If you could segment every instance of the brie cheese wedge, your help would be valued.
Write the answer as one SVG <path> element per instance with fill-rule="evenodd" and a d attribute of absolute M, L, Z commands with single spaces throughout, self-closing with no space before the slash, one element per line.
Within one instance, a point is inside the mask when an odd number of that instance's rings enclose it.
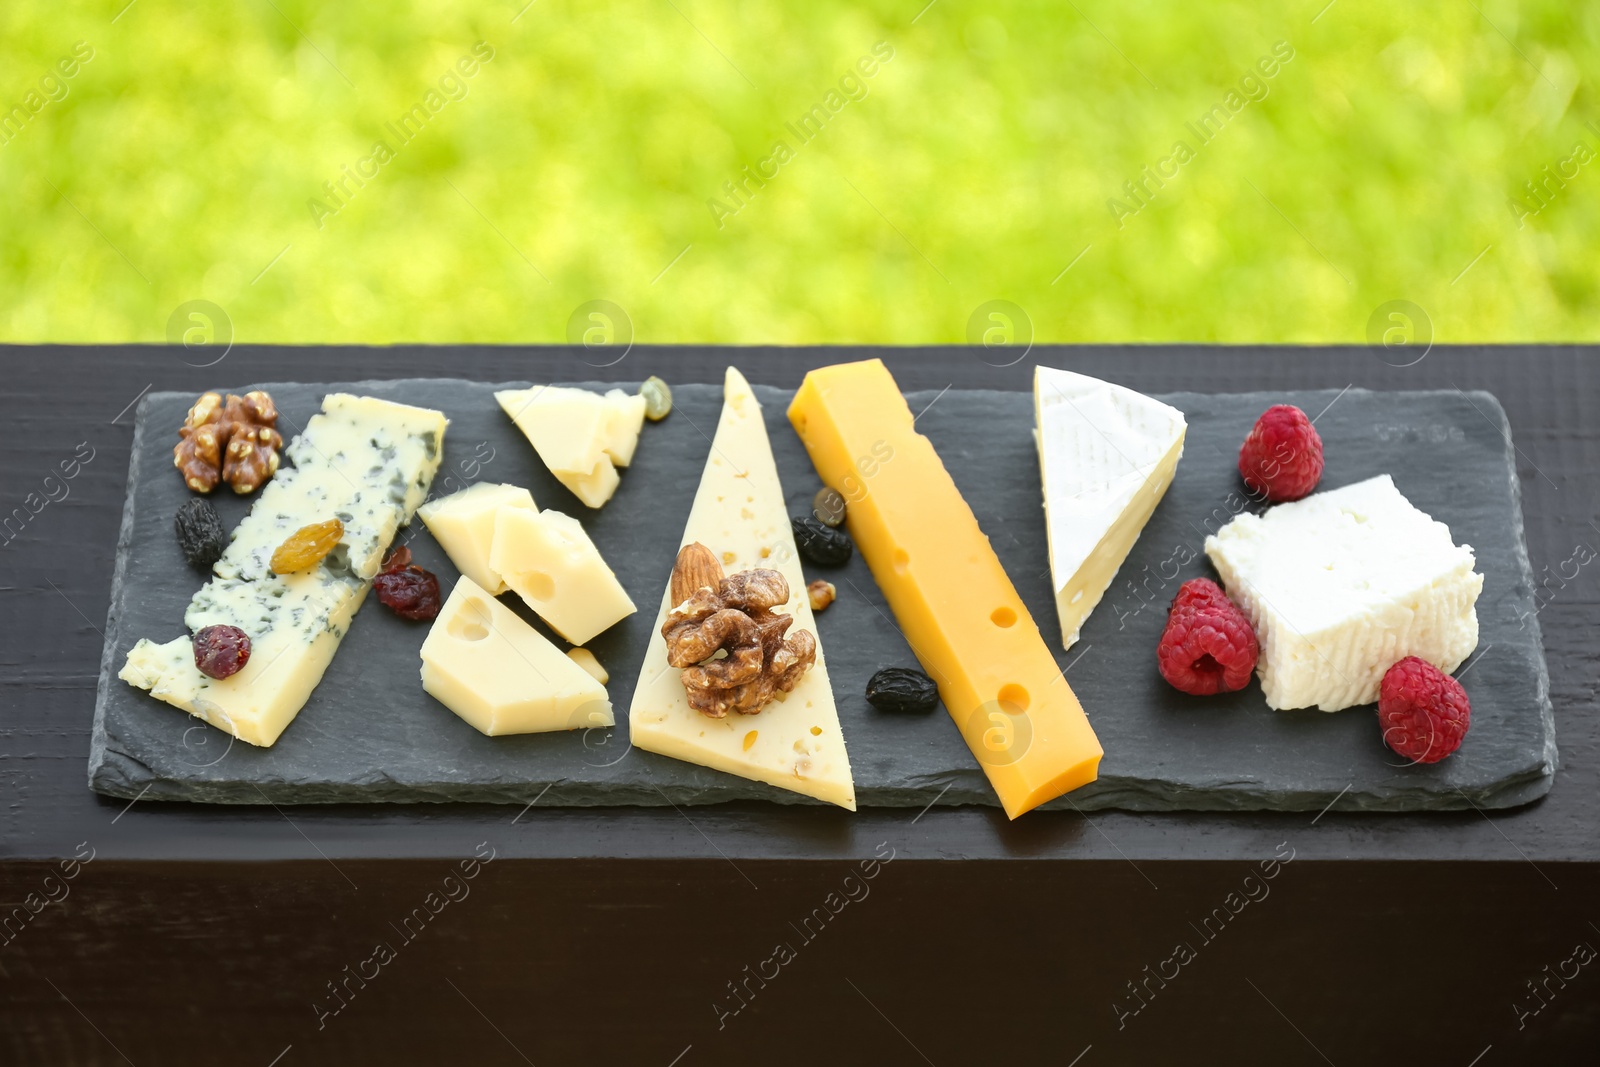
<path fill-rule="evenodd" d="M 1040 366 L 1035 375 L 1036 438 L 1040 457 L 1052 579 L 1064 647 L 1070 649 L 1079 637 L 1083 622 L 1099 603 L 1170 484 L 1183 449 L 1187 423 L 1182 412 L 1132 390 L 1080 374 Z"/>

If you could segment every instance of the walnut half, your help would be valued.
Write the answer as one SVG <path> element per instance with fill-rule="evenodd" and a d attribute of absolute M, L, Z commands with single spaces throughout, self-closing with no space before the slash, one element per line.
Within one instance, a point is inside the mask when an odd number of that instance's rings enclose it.
<path fill-rule="evenodd" d="M 259 390 L 246 393 L 243 397 L 209 392 L 202 395 L 190 409 L 179 433 L 180 440 L 174 448 L 174 462 L 191 490 L 209 494 L 223 480 L 238 494 L 250 494 L 278 470 L 283 439 L 275 427 L 279 415 L 269 394 Z"/>
<path fill-rule="evenodd" d="M 816 640 L 808 631 L 788 632 L 794 617 L 770 610 L 787 602 L 790 593 L 786 579 L 776 570 L 756 569 L 725 577 L 714 555 L 704 546 L 695 542 L 681 549 L 672 574 L 671 592 L 675 603 L 662 627 L 669 665 L 680 669 L 690 706 L 712 718 L 724 718 L 730 710 L 755 715 L 780 692 L 790 692 L 815 661 Z"/>

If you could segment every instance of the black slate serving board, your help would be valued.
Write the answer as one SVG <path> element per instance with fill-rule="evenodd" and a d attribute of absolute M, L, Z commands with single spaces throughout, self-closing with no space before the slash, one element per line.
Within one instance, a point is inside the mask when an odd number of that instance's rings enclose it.
<path fill-rule="evenodd" d="M 1055 653 L 1106 749 L 1099 781 L 1047 806 L 1143 810 L 1433 810 L 1517 805 L 1547 793 L 1556 767 L 1554 729 L 1508 425 L 1496 399 L 1484 392 L 1378 393 L 1355 390 L 1164 397 L 1190 421 L 1186 450 L 1173 485 L 1073 650 Z M 716 425 L 721 385 L 678 385 L 673 415 L 646 428 L 635 460 L 610 504 L 591 512 L 558 485 L 491 397 L 496 386 L 452 380 L 419 379 L 339 385 L 264 384 L 277 401 L 286 436 L 303 426 L 328 391 L 352 391 L 441 408 L 452 420 L 434 493 L 445 494 L 474 481 L 506 481 L 529 487 L 539 504 L 579 516 L 641 611 L 588 644 L 610 671 L 617 728 L 488 739 L 424 694 L 416 673 L 426 626 L 400 621 L 370 597 L 315 694 L 272 750 L 240 743 L 115 678 L 127 651 L 140 636 L 164 641 L 181 633 L 183 609 L 205 576 L 184 564 L 171 531 L 172 514 L 189 494 L 172 468 L 170 448 L 192 395 L 155 392 L 139 405 L 90 757 L 90 787 L 114 796 L 226 803 L 473 801 L 555 805 L 700 804 L 751 798 L 813 804 L 808 798 L 629 748 L 625 718 L 653 617 Z M 1336 713 L 1270 711 L 1255 684 L 1236 694 L 1196 700 L 1170 689 L 1154 670 L 1154 651 L 1171 594 L 1184 579 L 1212 573 L 1202 551 L 1204 536 L 1248 506 L 1234 466 L 1239 442 L 1263 408 L 1283 401 L 1317 414 L 1328 458 L 1322 489 L 1388 472 L 1407 496 L 1475 548 L 1484 583 L 1479 651 L 1457 672 L 1473 701 L 1473 728 L 1457 754 L 1432 767 L 1410 766 L 1383 746 L 1371 707 Z M 995 805 L 994 794 L 947 714 L 908 718 L 876 714 L 861 696 L 867 677 L 884 665 L 915 665 L 860 557 L 838 570 L 808 570 L 837 584 L 840 599 L 818 618 L 862 806 Z M 1028 393 L 955 391 L 908 394 L 908 401 L 972 507 L 1053 650 L 1059 650 Z M 784 413 L 790 392 L 757 385 L 792 512 L 805 512 L 819 482 Z M 418 520 L 400 534 L 420 562 L 450 586 L 457 572 Z M 249 505 L 225 494 L 216 501 L 231 527 Z M 504 601 L 534 621 L 513 594 Z"/>

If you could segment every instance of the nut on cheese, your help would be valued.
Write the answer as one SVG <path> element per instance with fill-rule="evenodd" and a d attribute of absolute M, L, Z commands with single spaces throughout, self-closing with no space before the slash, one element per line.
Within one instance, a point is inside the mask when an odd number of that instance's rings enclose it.
<path fill-rule="evenodd" d="M 497 595 L 507 590 L 505 580 L 489 564 L 497 511 L 501 506 L 537 510 L 537 506 L 528 490 L 508 484 L 478 483 L 452 494 L 426 502 L 418 510 L 418 514 L 459 571 L 485 590 Z"/>
<path fill-rule="evenodd" d="M 910 410 L 883 362 L 873 360 L 810 371 L 787 412 L 825 484 L 844 488 L 850 497 L 846 525 L 892 608 L 914 654 L 937 683 L 943 701 L 1011 818 L 1095 779 L 1103 750 L 1078 702 L 974 516 L 928 440 L 915 430 Z"/>
<path fill-rule="evenodd" d="M 811 611 L 782 488 L 772 454 L 762 410 L 745 378 L 731 366 L 725 376 L 725 402 L 680 546 L 698 542 L 712 551 L 728 573 L 764 568 L 780 571 L 789 585 L 790 600 L 772 610 L 794 617 L 791 631 L 806 630 L 817 637 L 814 662 L 791 691 L 764 705 L 756 714 L 733 713 L 714 719 L 690 707 L 680 670 L 669 665 L 662 625 L 674 606 L 670 578 L 672 560 L 664 559 L 662 596 L 629 713 L 630 739 L 634 747 L 712 768 L 855 810 L 855 790 L 817 624 Z"/>
<path fill-rule="evenodd" d="M 466 577 L 460 579 L 431 627 L 421 650 L 423 688 L 471 726 L 488 736 L 612 726 L 615 718 L 603 684 L 505 606 Z"/>

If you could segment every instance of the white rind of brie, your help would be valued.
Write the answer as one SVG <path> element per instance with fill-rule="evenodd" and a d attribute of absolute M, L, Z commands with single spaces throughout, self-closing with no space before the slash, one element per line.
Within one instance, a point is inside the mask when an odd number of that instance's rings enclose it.
<path fill-rule="evenodd" d="M 1182 411 L 1124 387 L 1069 371 L 1038 366 L 1035 377 L 1036 440 L 1039 449 L 1052 578 L 1064 648 L 1072 648 L 1084 622 L 1100 602 L 1170 484 L 1183 449 L 1187 425 Z"/>
<path fill-rule="evenodd" d="M 1262 515 L 1243 513 L 1206 540 L 1205 550 L 1233 598 L 1253 623 L 1261 646 L 1258 674 L 1268 706 L 1279 710 L 1312 707 L 1333 711 L 1376 701 L 1383 675 L 1397 660 L 1416 655 L 1448 673 L 1456 670 L 1477 647 L 1479 631 L 1475 605 L 1484 583 L 1471 546 L 1455 544 L 1449 528 L 1411 505 L 1387 474 L 1271 508 Z"/>

